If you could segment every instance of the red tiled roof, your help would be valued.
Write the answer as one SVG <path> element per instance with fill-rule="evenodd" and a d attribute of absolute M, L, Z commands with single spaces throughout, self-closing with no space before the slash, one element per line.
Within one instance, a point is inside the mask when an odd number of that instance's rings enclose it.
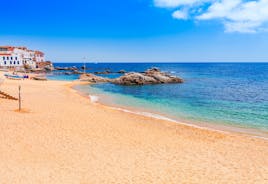
<path fill-rule="evenodd" d="M 11 54 L 0 53 L 1 56 L 10 56 Z"/>
<path fill-rule="evenodd" d="M 6 51 L 14 51 L 15 48 L 24 50 L 30 52 L 34 52 L 35 55 L 40 55 L 42 58 L 44 55 L 44 53 L 40 51 L 36 50 L 37 51 L 32 50 L 28 50 L 27 47 L 23 46 L 14 47 L 12 46 L 0 46 L 0 48 L 4 48 L 8 50 Z"/>
<path fill-rule="evenodd" d="M 44 53 L 40 51 L 35 51 L 35 54 L 38 55 L 44 56 Z"/>
<path fill-rule="evenodd" d="M 36 52 L 35 50 L 35 53 L 40 54 L 45 54 L 42 52 L 37 50 Z"/>
<path fill-rule="evenodd" d="M 16 47 L 16 48 L 24 50 L 27 50 L 27 47 L 23 46 L 18 46 L 20 47 Z"/>
<path fill-rule="evenodd" d="M 8 50 L 9 51 L 13 51 L 15 47 L 9 46 L 0 46 L 0 48 L 4 48 Z"/>

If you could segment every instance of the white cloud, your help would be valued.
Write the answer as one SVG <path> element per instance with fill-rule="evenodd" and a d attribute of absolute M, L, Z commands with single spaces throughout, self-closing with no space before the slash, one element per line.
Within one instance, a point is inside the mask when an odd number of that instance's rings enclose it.
<path fill-rule="evenodd" d="M 226 22 L 224 23 L 225 29 L 225 31 L 228 32 L 234 32 L 249 33 L 253 33 L 257 32 L 258 27 L 262 26 L 261 25 L 260 23 L 256 22 Z"/>
<path fill-rule="evenodd" d="M 184 5 L 190 5 L 201 2 L 204 2 L 204 0 L 155 0 L 155 5 L 159 7 L 176 7 Z"/>
<path fill-rule="evenodd" d="M 202 12 L 204 13 L 199 16 L 196 17 L 199 19 L 208 19 L 219 18 L 223 18 L 227 15 L 241 3 L 241 0 L 224 0 L 222 1 L 213 3 L 208 9 L 207 12 Z"/>
<path fill-rule="evenodd" d="M 188 19 L 188 12 L 185 10 L 175 10 L 177 11 L 173 12 L 172 17 L 176 19 L 180 19 L 184 20 Z"/>
<path fill-rule="evenodd" d="M 257 32 L 263 30 L 267 30 L 268 16 L 268 0 L 187 0 L 155 0 L 155 4 L 156 6 L 165 8 L 170 7 L 181 9 L 188 9 L 191 11 L 185 11 L 177 10 L 171 15 L 175 18 L 180 19 L 185 19 L 191 17 L 196 20 L 208 20 L 217 19 L 221 21 L 224 25 L 226 32 L 249 32 L 247 33 Z"/>

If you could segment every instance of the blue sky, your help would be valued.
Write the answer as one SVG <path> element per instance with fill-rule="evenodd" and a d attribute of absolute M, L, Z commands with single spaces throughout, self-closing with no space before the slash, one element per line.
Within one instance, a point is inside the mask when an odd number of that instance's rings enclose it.
<path fill-rule="evenodd" d="M 223 62 L 244 61 L 268 61 L 268 34 L 266 30 L 266 14 L 248 15 L 248 12 L 260 12 L 264 5 L 253 4 L 251 9 L 244 9 L 245 19 L 241 19 L 235 9 L 243 9 L 245 3 L 241 0 L 235 4 L 225 3 L 214 4 L 208 0 L 202 4 L 203 0 L 118 0 L 93 0 L 59 1 L 46 0 L 41 1 L 27 0 L 22 1 L 18 0 L 5 1 L 1 0 L 1 13 L 0 45 L 24 45 L 34 49 L 39 49 L 45 51 L 47 59 L 57 62 L 80 62 L 82 57 L 87 57 L 89 61 L 108 62 L 194 62 L 219 61 Z M 219 11 L 219 5 L 225 8 L 220 15 L 214 13 Z"/>

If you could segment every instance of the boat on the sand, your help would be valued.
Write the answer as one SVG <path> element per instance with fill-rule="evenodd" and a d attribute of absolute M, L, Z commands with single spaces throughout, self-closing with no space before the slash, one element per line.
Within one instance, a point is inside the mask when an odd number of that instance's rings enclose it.
<path fill-rule="evenodd" d="M 16 80 L 21 80 L 29 77 L 27 76 L 23 76 L 12 74 L 4 74 L 5 77 L 9 79 Z"/>

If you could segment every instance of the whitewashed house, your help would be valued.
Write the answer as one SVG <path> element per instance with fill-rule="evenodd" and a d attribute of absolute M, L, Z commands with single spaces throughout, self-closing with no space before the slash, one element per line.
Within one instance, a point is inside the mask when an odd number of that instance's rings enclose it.
<path fill-rule="evenodd" d="M 40 51 L 35 51 L 35 61 L 38 62 L 45 62 L 45 60 L 44 53 Z"/>
<path fill-rule="evenodd" d="M 0 46 L 0 67 L 22 67 L 26 65 L 32 68 L 36 68 L 37 64 L 36 62 L 41 62 L 45 61 L 44 53 L 43 53 L 40 51 L 28 50 L 27 47 L 22 47 L 4 46 Z"/>
<path fill-rule="evenodd" d="M 0 47 L 0 66 L 7 66 L 7 67 L 11 66 L 15 67 L 19 66 L 23 66 L 23 60 L 22 55 L 17 52 L 16 51 L 14 47 L 4 46 L 5 47 Z"/>

